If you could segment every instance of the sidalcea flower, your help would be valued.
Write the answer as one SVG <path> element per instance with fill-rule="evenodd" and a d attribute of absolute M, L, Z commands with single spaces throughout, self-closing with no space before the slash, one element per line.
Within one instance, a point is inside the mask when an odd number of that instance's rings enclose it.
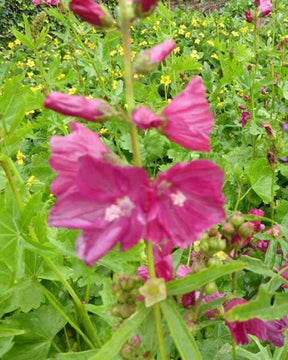
<path fill-rule="evenodd" d="M 155 46 L 150 49 L 141 51 L 136 55 L 134 67 L 136 72 L 140 74 L 148 74 L 156 69 L 165 58 L 175 49 L 176 45 L 175 41 L 169 39 Z"/>
<path fill-rule="evenodd" d="M 72 11 L 77 15 L 83 20 L 93 25 L 100 27 L 109 27 L 113 25 L 114 21 L 112 17 L 109 13 L 105 6 L 99 4 L 93 0 L 72 0 L 69 5 L 70 10 Z"/>
<path fill-rule="evenodd" d="M 245 127 L 246 126 L 249 119 L 251 119 L 251 114 L 249 112 L 243 111 L 245 112 L 242 112 L 240 121 L 238 122 L 243 126 L 241 127 Z"/>
<path fill-rule="evenodd" d="M 82 96 L 74 96 L 58 92 L 52 92 L 46 96 L 44 104 L 45 108 L 53 110 L 63 115 L 79 117 L 88 121 L 103 121 L 112 116 L 113 114 L 113 109 L 105 101 L 97 99 L 88 99 Z"/>
<path fill-rule="evenodd" d="M 225 201 L 221 189 L 224 177 L 222 170 L 213 163 L 207 160 L 198 160 L 188 163 L 178 163 L 165 172 L 160 174 L 152 186 L 150 197 L 150 208 L 148 216 L 148 222 L 147 239 L 159 243 L 164 239 L 170 240 L 176 245 L 180 247 L 185 248 L 189 246 L 201 236 L 204 231 L 225 219 L 225 213 L 223 206 Z"/>
<path fill-rule="evenodd" d="M 267 337 L 266 333 L 266 329 L 265 322 L 256 318 L 246 321 L 242 321 L 230 322 L 226 321 L 225 323 L 228 327 L 237 345 L 242 344 L 248 344 L 249 342 L 248 334 L 254 335 L 258 337 L 261 341 L 265 341 Z M 236 306 L 248 302 L 243 299 L 233 299 L 229 301 L 225 307 L 225 314 L 230 310 Z"/>
<path fill-rule="evenodd" d="M 288 316 L 284 317 L 284 318 L 279 320 L 267 321 L 266 324 L 267 339 L 266 340 L 275 346 L 280 347 L 284 345 L 285 338 L 284 331 L 287 329 L 288 325 Z"/>
<path fill-rule="evenodd" d="M 43 0 L 32 0 L 32 4 L 35 6 L 37 6 L 41 5 L 42 1 Z"/>
<path fill-rule="evenodd" d="M 210 140 L 208 135 L 212 130 L 214 121 L 213 116 L 209 109 L 209 105 L 205 96 L 205 88 L 200 77 L 194 77 L 183 91 L 177 96 L 165 107 L 160 116 L 158 116 L 149 109 L 145 107 L 136 108 L 133 113 L 132 119 L 137 126 L 141 129 L 147 129 L 151 127 L 157 127 L 171 140 L 189 149 L 193 150 L 206 152 L 210 151 Z"/>
<path fill-rule="evenodd" d="M 38 6 L 42 4 L 43 3 L 48 6 L 54 6 L 60 4 L 60 0 L 32 0 L 33 5 Z"/>
<path fill-rule="evenodd" d="M 134 7 L 135 15 L 138 17 L 145 17 L 150 15 L 153 11 L 157 5 L 158 1 L 159 0 L 132 0 L 133 5 Z"/>
<path fill-rule="evenodd" d="M 271 11 L 273 7 L 271 2 L 269 1 L 271 0 L 260 0 L 260 4 L 257 9 L 262 15 L 263 17 L 267 17 L 269 16 Z"/>
<path fill-rule="evenodd" d="M 159 278 L 164 278 L 167 282 L 173 279 L 173 261 L 171 253 L 174 247 L 173 243 L 168 241 L 164 244 L 160 246 L 155 244 L 153 247 L 153 250 L 155 266 L 156 276 Z M 145 281 L 149 280 L 149 276 L 148 267 L 140 266 L 137 271 L 139 276 Z"/>
<path fill-rule="evenodd" d="M 245 11 L 246 20 L 248 23 L 252 23 L 253 21 L 253 17 L 251 11 L 247 11 L 249 10 Z"/>

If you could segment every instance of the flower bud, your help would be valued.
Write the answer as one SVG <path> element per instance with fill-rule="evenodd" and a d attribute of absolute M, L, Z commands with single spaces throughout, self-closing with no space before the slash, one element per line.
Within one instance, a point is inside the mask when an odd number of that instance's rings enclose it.
<path fill-rule="evenodd" d="M 77 15 L 83 20 L 93 25 L 100 27 L 109 27 L 113 25 L 114 21 L 107 8 L 101 4 L 101 6 L 93 0 L 72 0 L 69 5 L 70 10 L 74 12 Z"/>
<path fill-rule="evenodd" d="M 211 237 L 220 237 L 220 233 L 219 233 L 217 228 L 215 227 L 210 228 L 207 232 L 208 236 Z"/>
<path fill-rule="evenodd" d="M 113 115 L 113 110 L 108 103 L 103 100 L 95 99 L 88 99 L 82 96 L 74 96 L 58 92 L 52 92 L 46 96 L 44 106 L 45 108 L 53 110 L 61 114 L 69 116 L 73 116 L 81 118 L 92 122 L 105 120 Z"/>
<path fill-rule="evenodd" d="M 136 16 L 141 18 L 149 16 L 154 10 L 157 5 L 158 0 L 132 0 L 134 7 L 134 11 Z"/>
<path fill-rule="evenodd" d="M 245 11 L 246 20 L 248 23 L 252 23 L 253 21 L 253 19 L 251 11 L 247 11 L 249 10 Z"/>
<path fill-rule="evenodd" d="M 230 220 L 229 220 L 232 225 L 237 228 L 243 224 L 244 222 L 244 218 L 242 213 L 240 212 L 236 212 L 231 216 Z"/>
<path fill-rule="evenodd" d="M 247 222 L 243 223 L 239 228 L 239 233 L 243 239 L 244 238 L 245 238 L 252 234 L 253 234 L 254 230 L 254 226 L 253 223 Z"/>
<path fill-rule="evenodd" d="M 209 283 L 205 286 L 204 290 L 206 295 L 213 295 L 217 290 L 217 286 L 215 282 L 213 281 Z"/>
<path fill-rule="evenodd" d="M 155 46 L 150 49 L 141 51 L 136 55 L 134 66 L 135 71 L 139 74 L 148 74 L 155 70 L 166 57 L 173 51 L 177 44 L 172 40 L 169 39 Z"/>
<path fill-rule="evenodd" d="M 227 223 L 222 226 L 222 231 L 225 233 L 223 234 L 232 235 L 235 231 L 235 230 L 234 226 L 230 223 L 229 222 Z"/>

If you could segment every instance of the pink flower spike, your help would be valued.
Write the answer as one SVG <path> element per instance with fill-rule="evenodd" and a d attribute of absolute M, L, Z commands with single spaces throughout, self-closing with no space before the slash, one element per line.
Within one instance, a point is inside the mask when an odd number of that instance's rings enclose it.
<path fill-rule="evenodd" d="M 132 0 L 133 3 L 135 8 L 135 12 L 136 16 L 141 17 L 145 17 L 150 15 L 157 5 L 158 0 Z"/>
<path fill-rule="evenodd" d="M 78 160 L 83 156 L 88 154 L 96 159 L 103 160 L 105 155 L 110 153 L 110 151 L 101 141 L 98 134 L 87 129 L 84 125 L 74 122 L 70 122 L 72 133 L 66 136 L 56 136 L 52 137 L 50 142 L 52 154 L 49 161 L 52 168 L 59 176 L 52 182 L 51 188 L 51 192 L 56 195 L 61 195 L 75 191 L 75 180 L 79 166 Z"/>
<path fill-rule="evenodd" d="M 246 20 L 248 23 L 252 23 L 253 21 L 253 19 L 251 11 L 247 11 L 249 10 L 245 11 Z"/>
<path fill-rule="evenodd" d="M 204 231 L 225 219 L 225 213 L 223 206 L 225 201 L 221 189 L 224 178 L 224 174 L 220 168 L 210 161 L 206 160 L 198 160 L 188 163 L 178 163 L 165 172 L 160 174 L 152 186 L 150 211 L 148 215 L 148 223 L 147 239 L 160 243 L 165 237 L 179 247 L 185 248 L 189 246 L 201 236 Z"/>
<path fill-rule="evenodd" d="M 64 115 L 78 117 L 92 122 L 97 121 L 97 118 L 103 120 L 113 114 L 113 110 L 105 101 L 97 99 L 88 99 L 82 96 L 73 96 L 58 92 L 53 92 L 45 96 L 44 108 L 50 109 Z"/>
<path fill-rule="evenodd" d="M 53 6 L 58 5 L 60 4 L 60 0 L 44 0 L 45 5 L 48 6 Z"/>
<path fill-rule="evenodd" d="M 190 82 L 186 88 L 167 105 L 162 114 L 168 121 L 167 125 L 164 127 L 163 131 L 169 139 L 191 150 L 201 151 L 206 152 L 210 152 L 210 141 L 208 134 L 212 131 L 214 123 L 214 119 L 212 114 L 209 109 L 209 105 L 205 95 L 206 90 L 200 77 L 194 77 Z"/>
<path fill-rule="evenodd" d="M 145 130 L 151 128 L 156 128 L 162 124 L 163 122 L 164 121 L 157 117 L 157 115 L 152 112 L 149 108 L 145 107 L 138 107 L 133 111 L 132 118 L 133 122 L 136 124 L 139 129 Z"/>
<path fill-rule="evenodd" d="M 182 264 L 180 264 L 179 268 L 177 269 L 176 276 L 177 274 L 178 278 L 182 278 L 186 276 L 187 275 L 192 273 L 192 269 L 186 265 Z"/>
<path fill-rule="evenodd" d="M 142 168 L 132 167 L 123 167 L 106 163 L 98 160 L 88 155 L 79 158 L 79 168 L 74 182 L 75 190 L 71 193 L 57 198 L 57 202 L 50 214 L 49 225 L 52 226 L 74 228 L 86 230 L 79 237 L 77 241 L 77 250 L 80 258 L 90 266 L 115 246 L 117 242 L 121 242 L 121 250 L 127 250 L 140 241 L 144 234 L 146 226 L 146 216 L 145 211 L 147 204 L 147 197 L 149 182 L 149 177 Z"/>
<path fill-rule="evenodd" d="M 173 51 L 176 46 L 176 44 L 174 40 L 169 39 L 155 46 L 150 49 L 140 51 L 137 55 L 135 61 L 135 66 L 134 64 L 135 71 L 139 74 L 148 74 L 155 70 L 164 59 Z"/>
<path fill-rule="evenodd" d="M 243 111 L 245 112 L 242 112 L 240 121 L 238 122 L 243 126 L 241 127 L 245 127 L 247 124 L 249 119 L 251 119 L 251 114 L 249 112 Z"/>
<path fill-rule="evenodd" d="M 42 1 L 43 0 L 32 0 L 32 4 L 35 6 L 37 6 L 41 5 Z"/>
<path fill-rule="evenodd" d="M 273 7 L 271 2 L 269 1 L 271 0 L 260 0 L 260 4 L 257 9 L 262 15 L 263 17 L 267 17 L 269 16 L 271 11 Z"/>
<path fill-rule="evenodd" d="M 99 4 L 93 0 L 72 0 L 69 5 L 70 10 L 72 11 L 77 15 L 83 20 L 93 25 L 100 27 L 110 27 L 114 22 L 112 17 L 104 6 Z"/>

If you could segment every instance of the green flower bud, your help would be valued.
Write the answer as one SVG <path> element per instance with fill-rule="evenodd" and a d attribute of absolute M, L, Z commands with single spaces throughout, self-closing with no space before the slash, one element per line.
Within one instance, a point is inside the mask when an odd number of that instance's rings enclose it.
<path fill-rule="evenodd" d="M 230 223 L 235 227 L 237 228 L 243 224 L 245 220 L 244 219 L 243 214 L 240 212 L 235 212 L 231 217 L 230 219 Z"/>
<path fill-rule="evenodd" d="M 209 283 L 205 286 L 204 290 L 206 295 L 213 295 L 217 290 L 217 286 L 215 282 L 214 281 Z"/>

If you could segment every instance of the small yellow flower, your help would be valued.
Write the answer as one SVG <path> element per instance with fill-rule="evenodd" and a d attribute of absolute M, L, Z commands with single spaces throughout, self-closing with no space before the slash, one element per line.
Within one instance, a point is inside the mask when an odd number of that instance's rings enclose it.
<path fill-rule="evenodd" d="M 184 35 L 185 34 L 185 30 L 182 28 L 180 28 L 178 32 L 179 35 Z"/>
<path fill-rule="evenodd" d="M 192 58 L 197 60 L 201 58 L 200 57 L 197 51 L 198 50 L 192 50 L 191 55 L 190 55 Z"/>
<path fill-rule="evenodd" d="M 118 81 L 117 80 L 113 80 L 112 85 L 113 90 L 116 90 L 118 86 Z"/>
<path fill-rule="evenodd" d="M 267 33 L 268 38 L 271 34 L 271 30 L 268 30 Z"/>
<path fill-rule="evenodd" d="M 191 24 L 193 27 L 197 27 L 198 24 L 196 19 L 194 17 L 191 22 Z"/>
<path fill-rule="evenodd" d="M 201 33 L 200 31 L 199 36 L 203 38 L 205 37 L 205 34 L 202 32 Z"/>
<path fill-rule="evenodd" d="M 39 86 L 32 87 L 31 89 L 34 93 L 38 92 L 38 91 L 43 89 L 43 86 L 41 85 L 37 85 Z"/>
<path fill-rule="evenodd" d="M 93 50 L 96 49 L 96 45 L 94 43 L 90 42 L 89 41 L 88 46 L 89 48 Z"/>
<path fill-rule="evenodd" d="M 55 38 L 54 41 L 54 45 L 57 46 L 59 45 L 59 42 L 57 38 Z"/>
<path fill-rule="evenodd" d="M 242 35 L 247 35 L 248 32 L 248 28 L 247 27 L 243 27 L 238 30 L 240 31 Z"/>
<path fill-rule="evenodd" d="M 77 92 L 77 88 L 73 87 L 69 89 L 68 92 L 69 95 L 73 95 Z"/>
<path fill-rule="evenodd" d="M 232 31 L 231 33 L 233 37 L 239 37 L 239 33 L 236 31 Z"/>
<path fill-rule="evenodd" d="M 228 36 L 228 34 L 225 30 L 221 30 L 221 32 L 224 36 Z"/>
<path fill-rule="evenodd" d="M 120 50 L 118 50 L 120 55 L 123 56 L 124 54 L 124 50 L 122 46 L 120 44 L 119 49 Z"/>
<path fill-rule="evenodd" d="M 25 64 L 21 61 L 18 61 L 17 64 L 18 67 L 23 67 L 24 65 Z"/>
<path fill-rule="evenodd" d="M 18 39 L 17 38 L 14 42 L 15 45 L 20 45 L 21 43 L 22 42 Z"/>
<path fill-rule="evenodd" d="M 108 129 L 106 128 L 101 128 L 99 132 L 100 135 L 104 135 L 108 133 Z"/>
<path fill-rule="evenodd" d="M 32 183 L 35 183 L 35 176 L 33 175 L 31 176 L 30 176 L 26 183 L 27 188 L 28 187 L 30 187 L 34 184 Z"/>
<path fill-rule="evenodd" d="M 66 74 L 62 74 L 64 73 L 60 74 L 57 78 L 59 80 L 63 79 L 64 77 L 65 79 Z"/>
<path fill-rule="evenodd" d="M 9 42 L 8 45 L 8 46 L 11 50 L 13 48 L 15 44 L 13 42 Z"/>
<path fill-rule="evenodd" d="M 162 75 L 161 78 L 160 83 L 166 85 L 164 86 L 169 86 L 167 85 L 171 84 L 171 80 L 169 75 Z"/>
<path fill-rule="evenodd" d="M 32 110 L 25 113 L 26 116 L 34 114 L 35 112 L 36 111 Z"/>
<path fill-rule="evenodd" d="M 143 40 L 145 41 L 143 41 L 139 43 L 139 47 L 142 47 L 147 46 L 147 41 Z"/>
<path fill-rule="evenodd" d="M 24 160 L 25 156 L 23 154 L 19 149 L 16 156 L 16 157 L 19 165 L 23 165 L 24 164 Z"/>
<path fill-rule="evenodd" d="M 83 54 L 82 50 L 78 49 L 76 51 L 75 49 L 75 54 L 79 56 Z"/>
<path fill-rule="evenodd" d="M 141 35 L 145 35 L 147 33 L 147 29 L 143 29 L 142 31 L 141 29 Z"/>
<path fill-rule="evenodd" d="M 212 40 L 208 40 L 207 43 L 208 45 L 213 46 L 215 45 L 213 41 Z"/>
<path fill-rule="evenodd" d="M 198 45 L 200 44 L 201 40 L 199 39 L 195 39 L 194 43 Z"/>
<path fill-rule="evenodd" d="M 12 55 L 14 54 L 14 51 L 12 50 L 8 50 L 8 53 Z"/>
<path fill-rule="evenodd" d="M 202 23 L 202 26 L 205 28 L 209 27 L 208 26 L 208 24 L 206 20 L 205 19 Z"/>
<path fill-rule="evenodd" d="M 178 54 L 180 51 L 180 47 L 177 47 L 173 50 L 175 54 Z"/>
<path fill-rule="evenodd" d="M 31 78 L 34 76 L 34 73 L 32 72 L 28 72 L 27 75 L 30 79 Z"/>
<path fill-rule="evenodd" d="M 29 59 L 28 58 L 27 65 L 27 66 L 33 68 L 31 67 L 35 67 L 35 62 L 33 60 Z"/>
<path fill-rule="evenodd" d="M 112 57 L 116 55 L 117 54 L 117 50 L 112 50 L 109 55 Z"/>
<path fill-rule="evenodd" d="M 92 28 L 92 32 L 91 30 L 92 34 L 96 34 L 97 32 L 95 28 L 93 26 Z"/>
<path fill-rule="evenodd" d="M 174 28 L 175 27 L 177 26 L 177 23 L 174 21 L 172 21 L 171 24 Z"/>
<path fill-rule="evenodd" d="M 188 39 L 191 37 L 191 33 L 190 32 L 186 32 L 185 34 L 185 38 Z"/>
<path fill-rule="evenodd" d="M 219 23 L 219 27 L 221 28 L 225 28 L 225 27 L 224 23 L 220 22 L 222 23 Z"/>
<path fill-rule="evenodd" d="M 139 289 L 139 293 L 145 297 L 145 303 L 146 307 L 150 307 L 155 304 L 166 299 L 167 297 L 166 287 L 165 280 L 162 278 L 152 278 L 148 280 L 147 280 L 144 286 L 140 287 Z"/>
<path fill-rule="evenodd" d="M 211 58 L 213 58 L 217 60 L 219 60 L 219 58 L 217 54 L 213 54 L 212 53 Z"/>
<path fill-rule="evenodd" d="M 63 59 L 66 60 L 70 60 L 71 59 L 71 55 L 69 54 L 65 54 L 67 55 L 64 55 Z"/>

